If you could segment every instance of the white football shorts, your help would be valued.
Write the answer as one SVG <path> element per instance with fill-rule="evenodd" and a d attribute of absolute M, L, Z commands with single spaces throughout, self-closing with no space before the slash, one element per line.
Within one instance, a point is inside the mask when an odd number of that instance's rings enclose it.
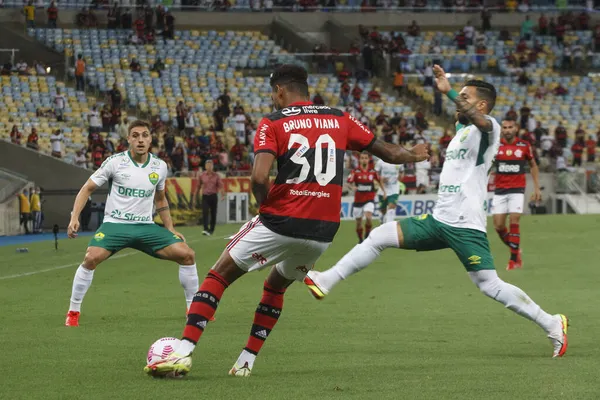
<path fill-rule="evenodd" d="M 247 272 L 257 271 L 275 265 L 279 273 L 284 277 L 290 280 L 302 281 L 308 272 L 313 268 L 316 261 L 331 243 L 321 242 L 305 239 L 295 238 L 281 235 L 272 231 L 263 225 L 257 215 L 250 221 L 243 225 L 237 234 L 233 236 L 226 248 L 238 267 Z"/>
<path fill-rule="evenodd" d="M 513 214 L 511 213 L 519 214 L 523 213 L 524 203 L 524 193 L 509 193 L 511 194 L 497 195 L 493 195 L 492 206 L 492 214 Z"/>
<path fill-rule="evenodd" d="M 355 219 L 362 218 L 364 214 L 368 212 L 373 213 L 375 209 L 375 207 L 374 202 L 369 202 L 362 205 L 364 206 L 358 207 L 353 207 L 353 212 L 352 214 Z"/>

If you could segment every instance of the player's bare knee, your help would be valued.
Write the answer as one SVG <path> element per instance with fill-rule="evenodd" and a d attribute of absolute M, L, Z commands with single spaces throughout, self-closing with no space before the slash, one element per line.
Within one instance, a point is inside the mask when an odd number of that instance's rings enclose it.
<path fill-rule="evenodd" d="M 93 270 L 106 258 L 99 251 L 92 249 L 88 249 L 86 252 L 82 265 L 87 269 L 89 270 Z"/>
<path fill-rule="evenodd" d="M 494 220 L 494 226 L 497 231 L 501 231 L 507 228 L 504 221 L 497 221 L 495 218 Z"/>
<path fill-rule="evenodd" d="M 510 224 L 519 224 L 520 220 L 520 214 L 510 214 L 509 219 Z"/>
<path fill-rule="evenodd" d="M 183 250 L 180 256 L 180 264 L 183 265 L 191 265 L 195 264 L 195 254 L 194 250 L 189 247 L 188 247 L 184 250 Z"/>

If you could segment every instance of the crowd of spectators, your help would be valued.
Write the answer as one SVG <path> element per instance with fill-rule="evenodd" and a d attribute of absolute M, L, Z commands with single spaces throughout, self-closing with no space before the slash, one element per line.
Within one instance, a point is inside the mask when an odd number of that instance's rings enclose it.
<path fill-rule="evenodd" d="M 43 63 L 35 60 L 30 64 L 22 60 L 20 60 L 13 64 L 10 60 L 0 66 L 0 75 L 11 75 L 16 74 L 25 76 L 30 75 L 43 76 L 48 74 L 49 68 Z"/>
<path fill-rule="evenodd" d="M 170 123 L 165 123 L 157 116 L 151 117 L 152 152 L 168 164 L 171 175 L 193 175 L 200 171 L 208 160 L 213 161 L 216 170 L 231 175 L 242 175 L 249 174 L 253 155 L 253 138 L 256 128 L 255 123 L 239 104 L 231 105 L 231 99 L 226 90 L 217 100 L 213 116 L 213 124 L 206 130 L 198 128 L 194 114 L 180 101 L 176 108 L 176 118 Z M 127 137 L 127 120 L 121 116 L 121 93 L 116 85 L 107 94 L 106 103 L 101 107 L 94 106 L 88 114 L 88 144 L 78 152 L 74 163 L 79 166 L 95 169 L 99 168 L 103 161 L 115 153 L 124 151 L 128 148 Z"/>

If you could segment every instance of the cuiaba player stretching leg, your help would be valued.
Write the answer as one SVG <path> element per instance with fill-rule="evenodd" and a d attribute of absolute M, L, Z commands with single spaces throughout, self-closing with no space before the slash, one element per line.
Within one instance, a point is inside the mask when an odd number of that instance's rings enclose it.
<path fill-rule="evenodd" d="M 546 312 L 519 288 L 500 279 L 496 273 L 486 234 L 486 213 L 488 173 L 499 145 L 500 137 L 500 126 L 489 114 L 494 107 L 496 92 L 494 86 L 483 81 L 468 81 L 459 93 L 453 91 L 442 68 L 436 65 L 434 71 L 438 88 L 457 105 L 457 133 L 450 143 L 440 178 L 438 197 L 433 214 L 384 224 L 372 231 L 370 236 L 361 244 L 357 245 L 334 266 L 323 272 L 310 271 L 304 281 L 315 298 L 321 299 L 330 292 L 336 284 L 368 266 L 387 248 L 397 248 L 421 251 L 427 251 L 449 248 L 453 250 L 467 271 L 470 278 L 482 293 L 522 316 L 536 323 L 545 331 L 553 346 L 553 357 L 562 357 L 567 349 L 567 318 L 561 314 L 551 315 Z"/>
<path fill-rule="evenodd" d="M 533 201 L 541 201 L 541 192 L 539 182 L 539 170 L 530 144 L 517 136 L 519 128 L 517 122 L 511 119 L 504 119 L 502 123 L 502 138 L 495 162 L 495 193 L 492 203 L 492 212 L 495 229 L 503 242 L 510 248 L 510 259 L 506 269 L 511 270 L 517 268 L 522 268 L 522 262 L 520 246 L 520 219 L 524 205 L 524 195 L 526 186 L 525 163 L 529 164 L 534 186 Z M 508 215 L 510 231 L 506 227 L 506 221 Z"/>
<path fill-rule="evenodd" d="M 91 194 L 99 187 L 108 182 L 109 188 L 103 223 L 90 241 L 83 261 L 76 271 L 73 283 L 70 305 L 66 320 L 65 326 L 79 326 L 80 308 L 85 295 L 91 285 L 96 267 L 115 253 L 125 248 L 133 248 L 155 257 L 179 263 L 179 278 L 184 291 L 188 309 L 198 288 L 198 280 L 194 252 L 185 242 L 183 236 L 174 229 L 165 192 L 165 181 L 168 171 L 166 163 L 149 153 L 151 142 L 150 126 L 147 122 L 138 120 L 131 123 L 128 130 L 129 149 L 108 158 L 83 186 L 76 197 L 68 230 L 68 237 L 75 238 L 80 225 L 79 218 L 82 210 Z M 153 209 L 154 205 L 164 224 L 164 228 L 153 223 Z"/>
<path fill-rule="evenodd" d="M 356 221 L 356 230 L 360 244 L 363 240 L 363 235 L 367 238 L 372 228 L 372 217 L 375 206 L 374 201 L 376 192 L 375 187 L 375 182 L 382 188 L 382 184 L 378 175 L 373 169 L 369 168 L 370 156 L 366 151 L 360 154 L 359 167 L 352 171 L 347 181 L 354 186 L 355 194 L 353 208 L 353 215 Z M 364 231 L 362 220 L 364 215 L 365 220 Z M 383 195 L 385 199 L 386 192 L 383 189 Z"/>

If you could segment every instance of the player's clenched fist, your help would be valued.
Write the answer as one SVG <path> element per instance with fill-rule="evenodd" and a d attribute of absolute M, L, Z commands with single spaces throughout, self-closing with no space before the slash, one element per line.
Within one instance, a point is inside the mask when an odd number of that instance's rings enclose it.
<path fill-rule="evenodd" d="M 414 158 L 413 162 L 418 162 L 423 161 L 429 159 L 429 146 L 426 144 L 418 144 L 407 150 L 411 152 Z"/>
<path fill-rule="evenodd" d="M 71 220 L 68 226 L 68 236 L 69 238 L 73 238 L 77 237 L 77 233 L 79 229 L 80 225 L 79 221 L 77 220 Z"/>

